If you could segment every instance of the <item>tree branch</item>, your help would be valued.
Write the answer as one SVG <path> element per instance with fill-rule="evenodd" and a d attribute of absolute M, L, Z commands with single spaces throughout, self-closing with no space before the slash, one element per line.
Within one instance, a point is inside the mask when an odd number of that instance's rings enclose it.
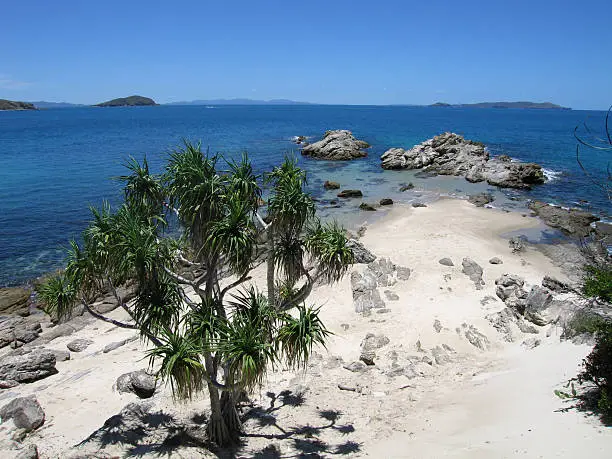
<path fill-rule="evenodd" d="M 219 301 L 222 302 L 225 294 L 230 290 L 243 283 L 251 279 L 252 278 L 249 274 L 248 272 L 247 272 L 237 280 L 228 285 L 220 291 Z"/>
<path fill-rule="evenodd" d="M 93 316 L 98 319 L 114 325 L 121 328 L 132 329 L 138 329 L 137 325 L 128 324 L 109 318 L 101 314 L 96 311 L 86 302 L 84 298 L 82 298 L 82 303 L 87 311 Z"/>

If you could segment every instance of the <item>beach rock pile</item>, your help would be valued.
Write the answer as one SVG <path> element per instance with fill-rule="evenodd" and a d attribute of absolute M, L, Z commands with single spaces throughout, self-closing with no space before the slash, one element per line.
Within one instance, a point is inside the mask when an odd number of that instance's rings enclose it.
<path fill-rule="evenodd" d="M 588 236 L 592 230 L 591 223 L 598 221 L 600 218 L 588 212 L 577 209 L 568 209 L 538 201 L 534 201 L 529 204 L 529 208 L 549 226 L 557 228 L 570 235 L 581 237 Z"/>
<path fill-rule="evenodd" d="M 352 250 L 354 257 L 354 263 L 370 263 L 376 260 L 376 256 L 372 253 L 360 242 L 355 239 L 349 239 L 347 242 L 347 246 Z"/>
<path fill-rule="evenodd" d="M 506 341 L 511 342 L 515 340 L 511 324 L 516 325 L 521 332 L 538 334 L 539 330 L 532 325 L 543 326 L 550 322 L 542 315 L 551 305 L 554 299 L 552 294 L 547 288 L 537 285 L 533 286 L 528 293 L 524 288 L 525 282 L 522 277 L 510 274 L 505 274 L 496 280 L 496 294 L 504 303 L 506 307 L 500 311 L 486 316 L 493 326 L 503 335 Z"/>
<path fill-rule="evenodd" d="M 364 339 L 361 344 L 361 348 L 360 361 L 364 363 L 369 366 L 375 365 L 374 361 L 376 357 L 376 350 L 381 348 L 389 343 L 390 341 L 388 337 L 384 335 L 376 335 L 372 333 L 368 333 Z"/>
<path fill-rule="evenodd" d="M 392 148 L 386 151 L 381 157 L 383 169 L 422 169 L 427 172 L 442 175 L 464 176 L 469 182 L 480 182 L 485 181 L 491 185 L 510 188 L 529 189 L 532 185 L 544 183 L 545 177 L 541 166 L 531 163 L 524 163 L 512 160 L 506 156 L 491 158 L 482 143 L 469 140 L 455 133 L 446 132 L 415 146 L 408 150 L 400 148 Z"/>
<path fill-rule="evenodd" d="M 332 130 L 325 133 L 323 139 L 317 142 L 305 146 L 302 150 L 302 155 L 311 157 L 316 159 L 335 160 L 351 160 L 368 156 L 365 150 L 371 146 L 366 142 L 361 140 L 357 140 L 353 135 L 351 131 L 345 130 Z"/>
<path fill-rule="evenodd" d="M 359 313 L 367 313 L 372 309 L 385 309 L 385 303 L 381 297 L 378 287 L 389 287 L 394 285 L 400 280 L 408 280 L 410 276 L 410 269 L 396 265 L 386 258 L 382 258 L 368 264 L 362 275 L 355 270 L 351 275 L 351 284 L 355 311 Z"/>

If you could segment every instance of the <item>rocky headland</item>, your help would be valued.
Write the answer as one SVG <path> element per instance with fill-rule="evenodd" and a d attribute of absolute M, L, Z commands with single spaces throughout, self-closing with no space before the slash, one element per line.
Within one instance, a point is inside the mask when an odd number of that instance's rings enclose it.
<path fill-rule="evenodd" d="M 381 165 L 383 169 L 422 169 L 427 172 L 442 175 L 463 176 L 470 182 L 486 182 L 491 185 L 508 188 L 527 189 L 534 185 L 543 184 L 546 180 L 543 170 L 539 165 L 532 163 L 522 163 L 504 155 L 491 158 L 483 143 L 466 139 L 458 134 L 447 132 L 426 141 L 407 150 L 402 148 L 392 148 L 386 151 L 381 157 Z"/>
<path fill-rule="evenodd" d="M 0 110 L 37 110 L 37 108 L 31 103 L 1 99 L 0 100 Z"/>
<path fill-rule="evenodd" d="M 366 142 L 355 138 L 350 130 L 332 130 L 325 133 L 322 140 L 313 143 L 306 146 L 302 149 L 302 155 L 317 159 L 330 160 L 351 160 L 366 157 L 368 152 L 364 151 L 371 146 Z"/>

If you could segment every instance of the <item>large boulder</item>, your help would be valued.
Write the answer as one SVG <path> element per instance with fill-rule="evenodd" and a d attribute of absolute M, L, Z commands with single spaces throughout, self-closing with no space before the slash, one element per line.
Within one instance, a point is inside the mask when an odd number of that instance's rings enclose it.
<path fill-rule="evenodd" d="M 567 209 L 538 201 L 534 201 L 529 204 L 529 208 L 544 221 L 547 225 L 561 230 L 570 235 L 584 237 L 589 235 L 591 231 L 591 223 L 598 221 L 600 218 L 588 212 L 577 209 Z"/>
<path fill-rule="evenodd" d="M 56 364 L 56 356 L 52 351 L 46 350 L 38 350 L 21 355 L 10 355 L 6 356 L 0 360 L 0 374 L 3 380 L 10 380 L 22 383 L 32 382 L 49 376 L 57 373 Z"/>
<path fill-rule="evenodd" d="M 336 160 L 350 160 L 367 156 L 365 149 L 371 147 L 367 142 L 356 139 L 350 131 L 346 130 L 333 130 L 326 132 L 322 140 L 306 146 L 302 149 L 302 155 L 312 157 L 317 159 Z"/>
<path fill-rule="evenodd" d="M 20 287 L 9 287 L 5 288 L 0 288 L 0 316 L 5 315 L 14 315 L 25 316 L 29 315 L 30 293 L 28 290 Z"/>
<path fill-rule="evenodd" d="M 14 425 L 19 429 L 24 429 L 29 432 L 38 428 L 44 423 L 45 418 L 45 414 L 42 408 L 34 396 L 28 397 L 21 397 L 13 399 L 12 401 L 0 408 L 0 418 L 3 422 L 12 418 Z"/>
<path fill-rule="evenodd" d="M 31 342 L 37 338 L 42 331 L 41 325 L 37 322 L 33 322 L 21 317 L 9 317 L 4 320 L 0 321 L 0 348 L 10 345 L 14 348 L 20 347 L 24 344 Z"/>
<path fill-rule="evenodd" d="M 506 156 L 490 159 L 489 154 L 482 143 L 469 140 L 455 133 L 446 132 L 415 146 L 408 150 L 400 148 L 392 148 L 386 151 L 381 157 L 383 169 L 423 169 L 427 172 L 440 175 L 464 176 L 469 182 L 480 182 L 484 181 L 495 186 L 528 189 L 534 184 L 540 184 L 545 182 L 545 177 L 541 167 L 536 164 L 527 164 L 512 160 Z"/>
<path fill-rule="evenodd" d="M 362 243 L 354 239 L 349 239 L 347 242 L 347 246 L 352 250 L 354 257 L 354 263 L 370 263 L 376 260 L 376 256 L 369 251 Z"/>
<path fill-rule="evenodd" d="M 117 380 L 116 383 L 117 390 L 121 393 L 130 392 L 135 394 L 140 398 L 149 398 L 153 396 L 156 388 L 156 378 L 144 370 L 140 370 L 121 375 Z"/>

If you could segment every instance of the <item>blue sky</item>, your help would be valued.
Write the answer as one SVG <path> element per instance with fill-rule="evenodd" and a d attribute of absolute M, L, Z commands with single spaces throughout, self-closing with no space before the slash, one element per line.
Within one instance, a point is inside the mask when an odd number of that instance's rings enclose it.
<path fill-rule="evenodd" d="M 584 0 L 580 2 L 542 0 L 474 1 L 470 0 L 372 1 L 318 0 L 300 1 L 179 1 L 3 0 L 0 4 L 0 98 L 95 103 L 112 98 L 134 94 L 150 96 L 160 103 L 183 100 L 244 97 L 258 99 L 284 98 L 321 103 L 356 104 L 425 104 L 441 101 L 459 103 L 500 100 L 550 101 L 575 108 L 604 109 L 612 103 L 612 0 Z"/>

